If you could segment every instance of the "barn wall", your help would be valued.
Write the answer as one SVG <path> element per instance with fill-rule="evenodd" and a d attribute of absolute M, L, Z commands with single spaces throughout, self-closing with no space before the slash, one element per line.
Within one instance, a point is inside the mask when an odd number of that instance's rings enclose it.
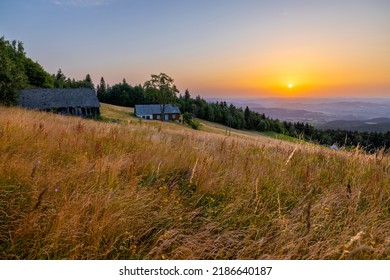
<path fill-rule="evenodd" d="M 165 117 L 168 116 L 168 121 L 179 121 L 180 119 L 180 114 L 175 114 L 167 113 L 166 112 Z M 153 114 L 153 119 L 156 120 L 161 120 L 162 118 L 162 114 Z"/>
<path fill-rule="evenodd" d="M 71 115 L 88 117 L 93 116 L 99 116 L 100 114 L 100 109 L 97 107 L 62 107 L 58 108 L 54 108 L 46 109 L 42 110 L 44 111 L 61 114 L 64 115 Z"/>

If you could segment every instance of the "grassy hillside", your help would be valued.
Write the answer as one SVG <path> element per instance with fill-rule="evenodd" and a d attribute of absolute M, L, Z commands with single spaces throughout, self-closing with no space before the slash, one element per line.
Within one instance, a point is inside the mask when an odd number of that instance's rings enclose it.
<path fill-rule="evenodd" d="M 125 121 L 130 120 L 134 120 L 137 118 L 133 117 L 134 112 L 134 108 L 118 106 L 109 104 L 101 103 L 101 112 L 102 116 L 107 118 L 114 119 L 124 120 Z"/>
<path fill-rule="evenodd" d="M 367 156 L 357 150 L 349 153 L 258 136 L 233 135 L 228 137 L 218 133 L 192 130 L 180 125 L 130 119 L 117 124 L 10 108 L 0 107 L 0 259 L 349 259 L 390 259 L 390 157 L 382 154 Z M 106 116 L 118 119 L 127 115 L 117 108 L 116 116 Z"/>
<path fill-rule="evenodd" d="M 196 120 L 200 122 L 202 125 L 199 130 L 213 133 L 222 135 L 226 135 L 230 133 L 230 136 L 249 138 L 256 139 L 260 137 L 267 136 L 273 138 L 292 142 L 297 143 L 308 143 L 286 135 L 276 133 L 272 131 L 266 132 L 261 132 L 246 130 L 239 130 L 231 128 L 229 133 L 227 126 L 197 118 Z M 104 103 L 101 103 L 101 111 L 103 120 L 114 122 L 123 123 L 131 123 L 135 121 L 139 122 L 146 121 L 150 125 L 160 126 L 162 122 L 158 121 L 142 120 L 142 121 L 134 116 L 134 108 L 118 106 Z M 166 123 L 165 126 L 170 125 L 176 125 L 177 124 Z"/>

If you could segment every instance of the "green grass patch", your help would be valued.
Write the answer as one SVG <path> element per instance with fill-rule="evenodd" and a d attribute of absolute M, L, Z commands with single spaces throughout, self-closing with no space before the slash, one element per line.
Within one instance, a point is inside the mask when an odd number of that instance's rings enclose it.
<path fill-rule="evenodd" d="M 262 135 L 277 139 L 278 139 L 295 143 L 302 143 L 306 142 L 299 139 L 286 135 L 282 134 L 272 131 L 269 131 L 261 133 Z"/>

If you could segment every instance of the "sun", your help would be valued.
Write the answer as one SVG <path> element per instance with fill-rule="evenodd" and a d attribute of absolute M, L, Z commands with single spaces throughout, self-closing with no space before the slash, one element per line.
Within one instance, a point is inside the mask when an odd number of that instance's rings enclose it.
<path fill-rule="evenodd" d="M 289 85 L 288 83 L 288 88 L 291 89 L 295 86 L 291 83 Z"/>

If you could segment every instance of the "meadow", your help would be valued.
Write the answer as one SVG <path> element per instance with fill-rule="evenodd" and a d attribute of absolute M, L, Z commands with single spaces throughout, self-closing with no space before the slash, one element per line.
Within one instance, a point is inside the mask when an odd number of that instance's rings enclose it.
<path fill-rule="evenodd" d="M 358 148 L 348 151 L 335 151 L 319 146 L 285 141 L 260 135 L 232 134 L 227 136 L 219 129 L 204 124 L 200 132 L 179 124 L 144 121 L 129 117 L 131 111 L 103 105 L 103 121 L 29 111 L 18 108 L 0 107 L 0 259 L 390 259 L 390 156 L 381 151 L 369 156 Z M 122 121 L 111 122 L 112 118 Z"/>

